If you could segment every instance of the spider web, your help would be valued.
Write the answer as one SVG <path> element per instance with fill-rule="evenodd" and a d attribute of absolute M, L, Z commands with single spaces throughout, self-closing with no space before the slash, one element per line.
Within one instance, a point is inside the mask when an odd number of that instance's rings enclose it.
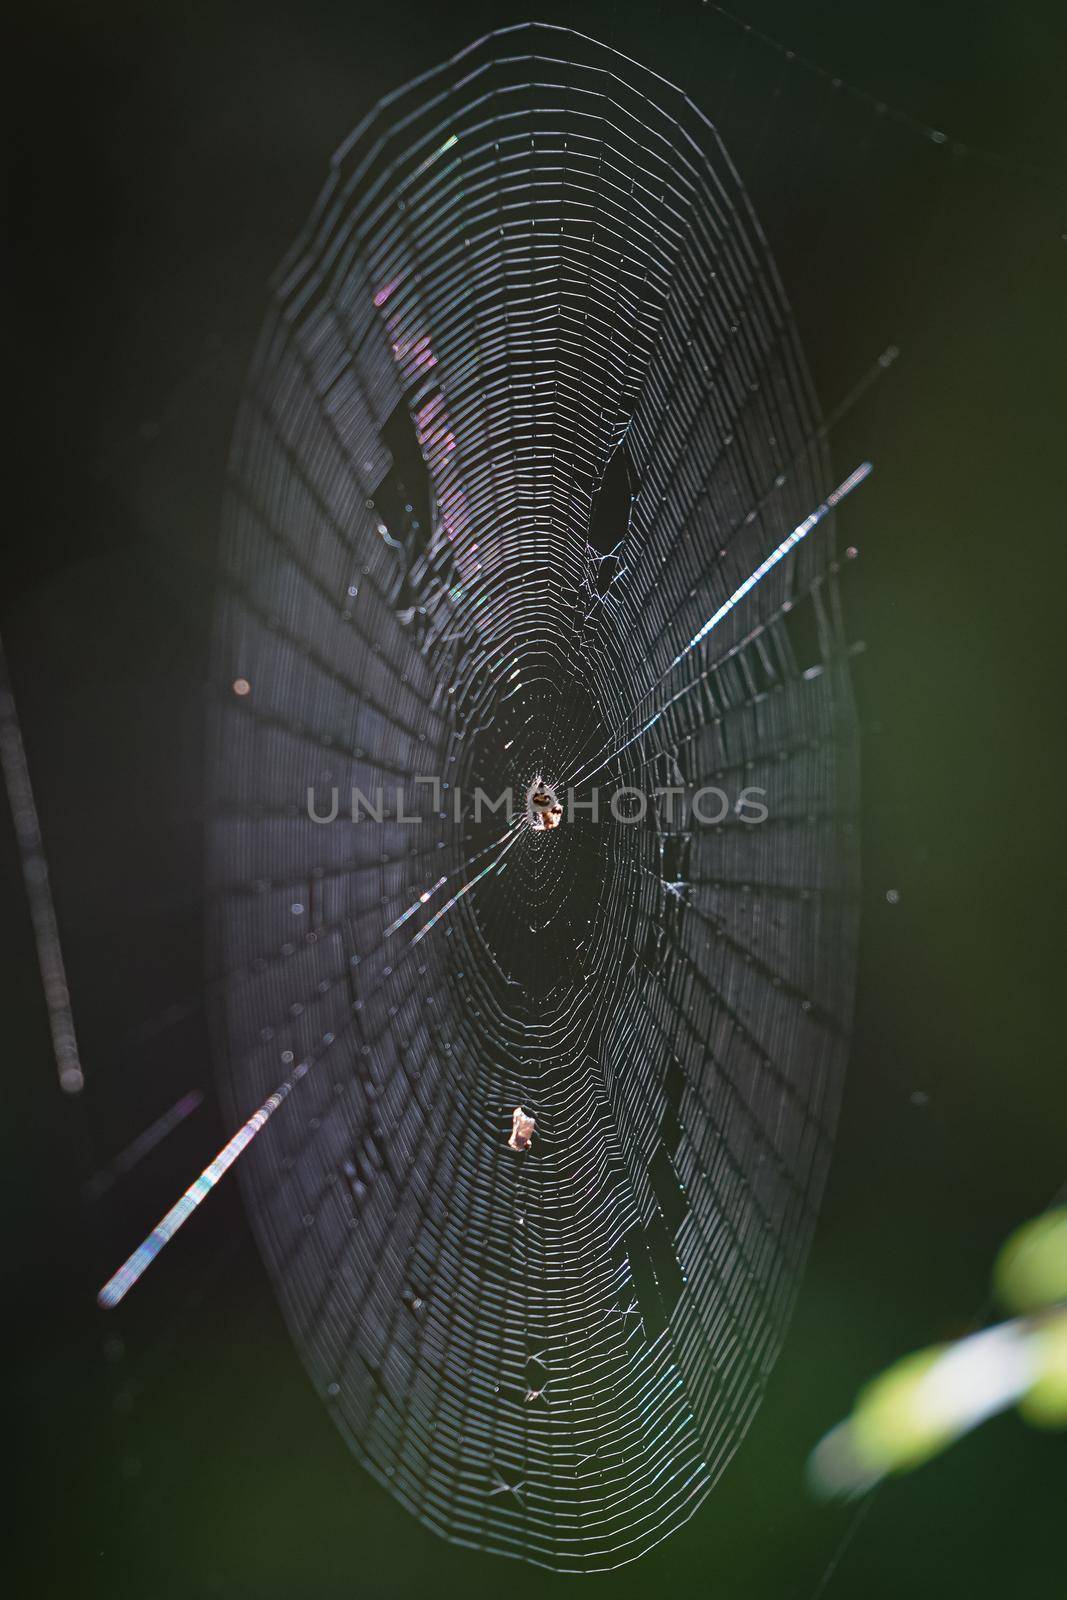
<path fill-rule="evenodd" d="M 281 270 L 237 430 L 230 481 L 217 638 L 210 877 L 221 1080 L 232 1117 L 247 1119 L 289 1072 L 304 1081 L 241 1163 L 248 1210 L 290 1328 L 319 1392 L 360 1460 L 420 1520 L 451 1539 L 568 1572 L 606 1569 L 638 1556 L 692 1515 L 745 1434 L 783 1338 L 826 1175 L 849 1029 L 856 929 L 855 742 L 830 517 L 731 608 L 729 598 L 826 496 L 831 484 L 812 390 L 766 243 L 716 131 L 679 92 L 625 58 L 570 31 L 532 24 L 494 34 L 382 103 L 340 151 L 308 227 Z M 710 785 L 766 790 L 767 821 L 680 819 L 662 796 L 637 826 L 616 820 L 610 792 Z M 539 777 L 598 804 L 541 833 L 471 815 L 470 795 L 524 790 Z M 537 1119 L 529 1152 L 507 1147 L 516 1105 Z M 347 820 L 351 789 L 383 802 L 382 820 Z"/>

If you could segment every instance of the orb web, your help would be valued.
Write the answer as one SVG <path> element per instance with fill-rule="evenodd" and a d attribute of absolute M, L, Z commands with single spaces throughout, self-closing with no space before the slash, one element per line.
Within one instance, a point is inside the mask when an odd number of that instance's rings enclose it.
<path fill-rule="evenodd" d="M 247 1118 L 288 1072 L 309 1064 L 289 1105 L 245 1153 L 242 1176 L 249 1214 L 294 1339 L 317 1388 L 361 1462 L 417 1517 L 447 1538 L 563 1571 L 606 1569 L 640 1555 L 692 1514 L 745 1434 L 783 1338 L 827 1169 L 849 1027 L 855 946 L 854 729 L 829 516 L 692 646 L 702 628 L 830 490 L 817 410 L 782 289 L 743 188 L 713 128 L 679 92 L 630 61 L 568 30 L 532 25 L 493 34 L 383 103 L 340 150 L 310 223 L 280 271 L 234 440 L 218 616 L 209 865 L 221 1083 L 232 1116 Z M 551 830 L 474 812 L 472 797 L 539 785 L 579 803 Z M 705 822 L 662 793 L 629 821 L 617 791 L 708 787 L 732 802 Z M 732 801 L 747 786 L 765 793 L 759 826 Z"/>

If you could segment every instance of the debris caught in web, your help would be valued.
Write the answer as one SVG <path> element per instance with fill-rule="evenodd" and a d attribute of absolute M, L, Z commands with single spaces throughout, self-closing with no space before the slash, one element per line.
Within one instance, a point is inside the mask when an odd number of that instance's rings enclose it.
<path fill-rule="evenodd" d="M 522 1107 L 518 1106 L 512 1111 L 512 1130 L 507 1143 L 511 1149 L 518 1151 L 525 1151 L 530 1149 L 536 1126 L 536 1119 L 527 1115 Z"/>

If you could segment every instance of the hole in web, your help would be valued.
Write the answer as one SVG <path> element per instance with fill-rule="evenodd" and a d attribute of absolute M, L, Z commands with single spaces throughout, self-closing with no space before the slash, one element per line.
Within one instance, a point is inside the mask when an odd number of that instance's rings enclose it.
<path fill-rule="evenodd" d="M 824 657 L 820 624 L 813 592 L 795 599 L 790 610 L 784 613 L 781 620 L 782 628 L 797 670 L 802 673 L 811 667 L 823 663 Z"/>
<path fill-rule="evenodd" d="M 626 1257 L 647 1341 L 652 1341 L 667 1328 L 670 1316 L 684 1289 L 681 1270 L 662 1216 L 656 1213 L 647 1224 L 632 1231 L 625 1240 Z"/>
<path fill-rule="evenodd" d="M 588 538 L 589 545 L 601 556 L 609 556 L 625 537 L 628 527 L 632 496 L 635 492 L 633 471 L 625 444 L 620 444 L 610 459 L 593 503 Z"/>
<path fill-rule="evenodd" d="M 386 528 L 388 537 L 401 545 L 409 568 L 428 547 L 432 532 L 432 498 L 429 477 L 406 404 L 401 399 L 380 428 L 380 438 L 392 457 L 392 466 L 374 490 L 373 497 L 380 524 Z"/>

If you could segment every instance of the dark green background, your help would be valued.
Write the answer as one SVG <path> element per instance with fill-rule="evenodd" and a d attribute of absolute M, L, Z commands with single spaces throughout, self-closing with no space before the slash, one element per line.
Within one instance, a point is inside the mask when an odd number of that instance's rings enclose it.
<path fill-rule="evenodd" d="M 3 907 L 14 938 L 4 970 L 7 1318 L 17 1422 L 8 1437 L 18 1519 L 3 1560 L 18 1596 L 275 1600 L 444 1593 L 636 1597 L 709 1592 L 732 1600 L 1047 1595 L 1063 1592 L 1067 1442 L 1002 1418 L 917 1475 L 886 1487 L 861 1523 L 809 1499 L 801 1472 L 811 1444 L 846 1410 L 859 1383 L 900 1352 L 963 1329 L 983 1308 L 989 1265 L 1001 1236 L 1048 1201 L 1067 1170 L 1061 1036 L 1061 741 L 1064 496 L 1065 32 L 1061 5 L 739 0 L 750 19 L 847 81 L 1007 163 L 931 141 L 736 30 L 702 6 L 309 4 L 46 6 L 23 14 L 17 46 L 12 192 L 15 443 L 0 615 L 46 837 L 89 1089 L 77 1104 L 59 1095 L 9 818 L 0 823 Z M 610 1576 L 568 1581 L 445 1546 L 402 1513 L 353 1462 L 303 1377 L 230 1182 L 210 1199 L 118 1314 L 96 1312 L 94 1291 L 222 1142 L 201 1006 L 201 719 L 219 498 L 229 431 L 272 269 L 309 211 L 334 148 L 377 97 L 492 26 L 533 14 L 585 29 L 678 81 L 719 124 L 769 232 L 827 409 L 891 341 L 903 357 L 832 439 L 841 474 L 870 454 L 877 473 L 841 514 L 842 541 L 861 547 L 845 583 L 864 726 L 864 908 L 855 1045 L 831 1182 L 793 1327 L 756 1424 L 719 1486 L 691 1524 L 645 1560 Z M 102 1203 L 82 1204 L 83 1181 L 187 1089 L 208 1089 L 205 1106 Z"/>

